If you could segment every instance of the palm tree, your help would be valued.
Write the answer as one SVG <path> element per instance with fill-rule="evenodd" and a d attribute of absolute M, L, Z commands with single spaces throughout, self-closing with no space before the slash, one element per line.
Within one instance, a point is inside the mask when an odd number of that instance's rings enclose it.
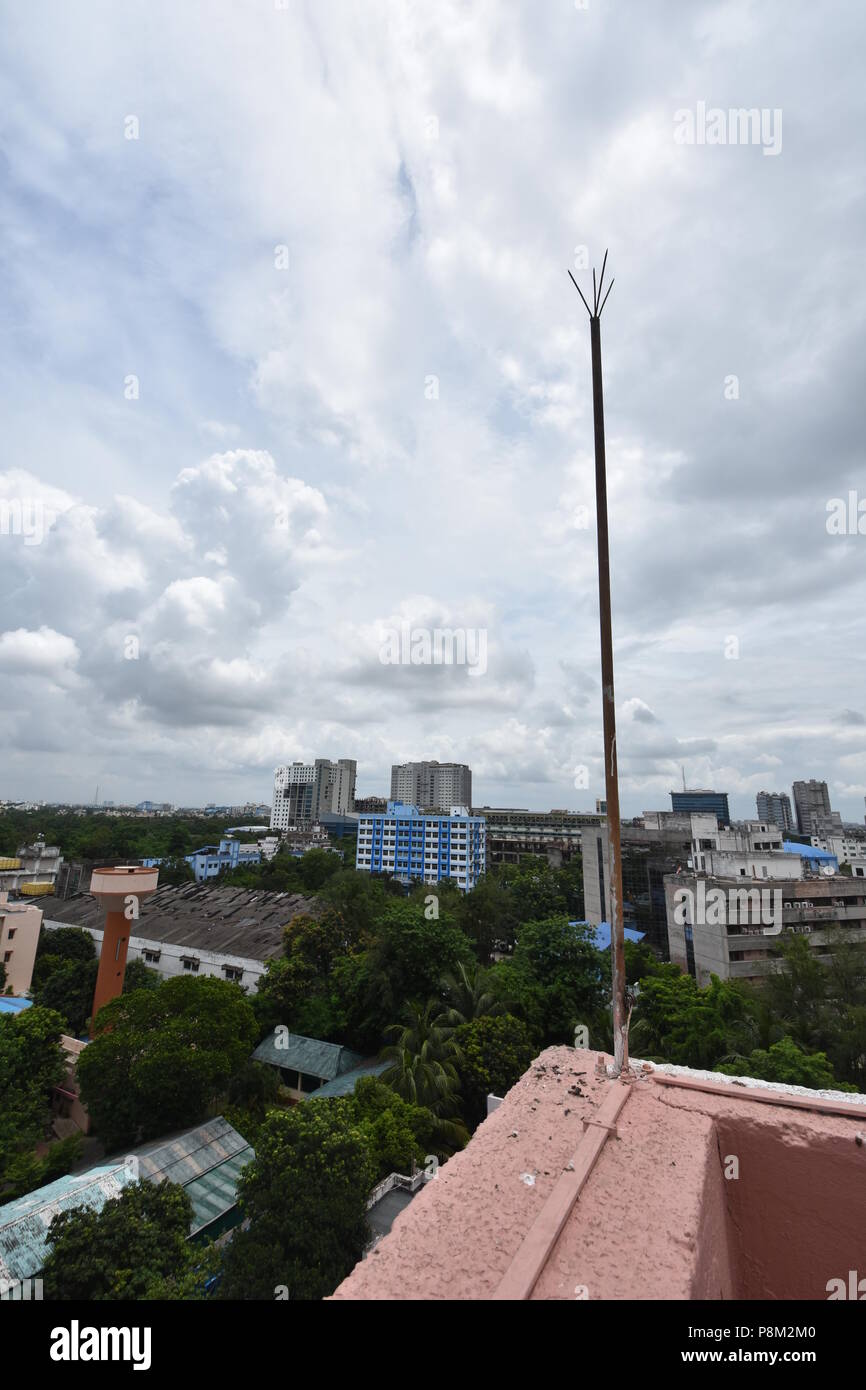
<path fill-rule="evenodd" d="M 425 1107 L 440 1118 L 453 1117 L 459 1112 L 459 1093 L 460 1085 L 456 1064 L 462 1059 L 453 1038 L 454 1026 L 437 1001 L 431 1000 L 425 1006 L 415 1003 L 408 1005 L 404 1012 L 404 1023 L 394 1024 L 386 1030 L 386 1035 L 395 1038 L 394 1042 L 383 1049 L 380 1057 L 392 1063 L 380 1078 L 408 1102 Z"/>
<path fill-rule="evenodd" d="M 455 974 L 445 976 L 441 982 L 447 1003 L 445 1016 L 451 1025 L 456 1027 L 485 1015 L 495 1015 L 506 1011 L 506 1007 L 486 986 L 487 974 L 478 964 L 469 966 L 460 961 Z"/>

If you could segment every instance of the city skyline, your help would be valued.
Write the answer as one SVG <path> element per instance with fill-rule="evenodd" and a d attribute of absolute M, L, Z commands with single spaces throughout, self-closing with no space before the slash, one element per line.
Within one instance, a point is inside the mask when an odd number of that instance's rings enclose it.
<path fill-rule="evenodd" d="M 624 17 L 604 6 L 554 9 L 539 26 L 535 5 L 467 8 L 451 0 L 431 11 L 239 6 L 201 20 L 172 6 L 132 7 L 124 27 L 99 3 L 90 29 L 72 13 L 16 15 L 14 55 L 0 59 L 6 93 L 9 313 L 0 367 L 6 441 L 0 544 L 3 796 L 73 801 L 98 781 L 105 799 L 227 803 L 269 794 L 273 766 L 329 747 L 347 749 L 360 765 L 358 796 L 386 793 L 390 764 L 420 759 L 470 763 L 481 800 L 492 805 L 591 807 L 603 793 L 588 356 L 583 310 L 571 287 L 608 246 L 617 283 L 604 323 L 619 771 L 623 815 L 664 805 L 684 763 L 690 785 L 727 789 L 733 815 L 751 815 L 758 790 L 821 777 L 844 820 L 861 820 L 866 783 L 866 707 L 859 631 L 864 594 L 858 371 L 864 345 L 857 258 L 863 220 L 850 180 L 859 163 L 860 81 L 848 60 L 863 26 L 855 5 L 804 13 L 793 28 L 781 3 L 666 5 Z M 755 104 L 761 141 L 712 140 L 710 116 Z M 835 93 L 832 109 L 813 100 L 816 64 Z M 459 634 L 445 659 L 436 633 Z M 602 74 L 619 65 L 616 100 Z"/>

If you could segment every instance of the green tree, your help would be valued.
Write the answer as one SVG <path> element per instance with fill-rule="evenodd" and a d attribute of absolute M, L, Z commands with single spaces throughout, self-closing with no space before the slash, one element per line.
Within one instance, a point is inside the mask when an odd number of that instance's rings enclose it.
<path fill-rule="evenodd" d="M 564 1043 L 573 1044 L 575 1027 L 580 1024 L 591 1028 L 598 1020 L 606 999 L 606 974 L 603 970 L 604 958 L 594 945 L 593 929 L 585 923 L 571 923 L 563 916 L 525 923 L 521 928 L 513 956 L 494 965 L 488 973 L 492 989 L 512 1013 L 517 1013 L 524 1018 L 534 1038 L 544 1046 Z"/>
<path fill-rule="evenodd" d="M 166 1182 L 155 1184 L 144 1180 L 127 1185 L 118 1197 L 108 1200 L 99 1211 L 83 1205 L 53 1217 L 48 1233 L 49 1251 L 42 1274 L 46 1298 L 63 1301 L 138 1301 L 156 1280 L 181 1277 L 190 1266 L 190 1251 L 187 1240 L 193 1214 L 191 1201 L 181 1186 Z"/>
<path fill-rule="evenodd" d="M 493 958 L 495 951 L 510 951 L 513 947 L 519 923 L 518 912 L 513 892 L 495 876 L 485 874 L 470 893 L 462 894 L 456 910 L 458 923 L 473 943 L 477 958 L 482 965 L 488 964 Z"/>
<path fill-rule="evenodd" d="M 755 1035 L 755 1020 L 748 996 L 738 985 L 712 976 L 709 987 L 700 988 L 692 976 L 681 973 L 674 964 L 661 966 L 656 976 L 644 979 L 630 1029 L 630 1054 L 697 1068 L 712 1069 L 721 1058 L 743 1053 Z"/>
<path fill-rule="evenodd" d="M 93 962 L 96 958 L 94 941 L 88 932 L 78 928 L 61 928 L 49 930 L 42 926 L 40 933 L 32 980 L 32 988 L 35 993 L 63 965 Z"/>
<path fill-rule="evenodd" d="M 159 865 L 159 886 L 179 886 L 185 883 L 195 882 L 195 873 L 192 866 L 183 857 L 171 856 Z"/>
<path fill-rule="evenodd" d="M 299 860 L 297 866 L 298 877 L 306 891 L 318 891 L 332 875 L 338 872 L 342 866 L 341 857 L 326 849 L 313 849 L 306 852 Z"/>
<path fill-rule="evenodd" d="M 491 990 L 487 972 L 477 965 L 469 965 L 465 962 L 460 962 L 455 973 L 443 978 L 442 989 L 451 1022 L 456 1026 L 486 1015 L 504 1012 L 505 1006 Z"/>
<path fill-rule="evenodd" d="M 458 1027 L 455 1036 L 460 1058 L 457 1068 L 469 1123 L 473 1128 L 485 1118 L 487 1111 L 487 1095 L 492 1094 L 503 1096 L 527 1070 L 536 1053 L 526 1024 L 508 1013 L 494 1016 L 480 1016 Z"/>
<path fill-rule="evenodd" d="M 454 974 L 461 962 L 472 964 L 472 948 L 465 934 L 448 917 L 427 918 L 420 904 L 403 901 L 390 903 L 374 924 L 374 944 L 358 955 L 340 960 L 335 965 L 333 975 L 335 994 L 347 1021 L 347 1042 L 363 1053 L 376 1052 L 387 1029 L 409 1001 L 424 1001 L 439 994 L 442 976 Z"/>
<path fill-rule="evenodd" d="M 158 972 L 148 967 L 143 960 L 137 958 L 128 961 L 124 972 L 123 993 L 130 993 L 138 989 L 155 989 L 159 987 L 162 981 Z"/>
<path fill-rule="evenodd" d="M 546 920 L 560 915 L 567 916 L 567 898 L 557 873 L 550 865 L 545 857 L 527 855 L 522 857 L 518 865 L 504 865 L 499 867 L 498 878 L 510 891 L 518 922 L 523 923 Z"/>
<path fill-rule="evenodd" d="M 460 1111 L 460 1082 L 457 1066 L 461 1058 L 454 1038 L 455 1028 L 437 1001 L 432 1000 L 423 1006 L 414 1002 L 405 1007 L 402 1023 L 391 1025 L 385 1032 L 395 1040 L 383 1049 L 381 1057 L 391 1063 L 380 1079 L 411 1104 L 424 1106 L 440 1118 L 455 1119 Z"/>
<path fill-rule="evenodd" d="M 723 1059 L 714 1069 L 729 1075 L 750 1077 L 816 1089 L 857 1090 L 855 1085 L 838 1081 L 824 1052 L 807 1053 L 786 1035 L 767 1050 L 755 1049 L 748 1056 Z"/>
<path fill-rule="evenodd" d="M 57 1013 L 35 1006 L 17 1015 L 0 1014 L 0 1203 L 38 1186 L 46 1165 L 35 1156 L 34 1148 L 49 1133 L 51 1088 L 62 1081 L 66 1073 L 66 1062 L 59 1038 L 65 1029 L 63 1020 Z"/>
<path fill-rule="evenodd" d="M 271 1111 L 259 1134 L 255 1160 L 242 1171 L 238 1194 L 248 1226 L 237 1230 L 225 1254 L 225 1275 L 218 1292 L 222 1299 L 273 1300 L 278 1286 L 287 1287 L 290 1300 L 318 1300 L 330 1294 L 361 1258 L 370 1236 L 365 1204 L 375 1176 L 366 1141 L 358 1128 L 349 1123 L 346 1108 L 337 1103 L 308 1101 L 287 1111 Z"/>
<path fill-rule="evenodd" d="M 95 1126 L 110 1149 L 194 1124 L 204 1118 L 209 1108 L 249 1056 L 258 1033 L 255 1014 L 239 985 L 212 978 L 178 977 L 165 981 L 155 990 L 140 990 L 114 998 L 97 1016 L 98 1035 L 82 1053 L 77 1066 L 81 1095 Z"/>
<path fill-rule="evenodd" d="M 91 1017 L 94 992 L 98 970 L 98 962 L 94 959 L 88 960 L 62 959 L 49 956 L 46 960 L 57 960 L 57 966 L 34 992 L 35 1003 L 41 1007 L 54 1010 L 63 1017 L 67 1033 L 76 1036 L 84 1032 Z"/>
<path fill-rule="evenodd" d="M 348 1103 L 353 1123 L 365 1137 L 373 1166 L 375 1182 L 394 1172 L 410 1174 L 414 1165 L 422 1167 L 431 1152 L 437 1152 L 440 1136 L 439 1123 L 429 1110 L 406 1101 L 389 1086 L 374 1077 L 364 1077 L 359 1080 Z M 316 1104 L 331 1104 L 327 1100 Z"/>

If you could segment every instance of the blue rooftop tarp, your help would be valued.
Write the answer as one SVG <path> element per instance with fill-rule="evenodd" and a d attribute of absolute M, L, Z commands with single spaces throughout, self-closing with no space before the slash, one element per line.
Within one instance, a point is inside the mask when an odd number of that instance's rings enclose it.
<path fill-rule="evenodd" d="M 26 998 L 11 996 L 0 996 L 0 1013 L 11 1014 L 17 1014 L 32 1006 L 32 1001 Z"/>
<path fill-rule="evenodd" d="M 594 928 L 595 944 L 597 950 L 607 950 L 611 944 L 611 929 L 610 924 L 603 922 Z M 645 933 L 626 927 L 623 932 L 625 940 L 637 943 L 644 938 Z"/>
<path fill-rule="evenodd" d="M 836 855 L 816 847 L 795 842 L 783 842 L 783 852 L 791 854 L 796 854 L 807 859 L 837 863 Z"/>
<path fill-rule="evenodd" d="M 569 924 L 589 926 L 592 932 L 596 949 L 603 951 L 609 948 L 611 943 L 611 931 L 610 924 L 603 922 L 594 927 L 587 923 L 581 923 L 574 921 Z M 623 929 L 625 940 L 637 943 L 644 938 L 645 933 L 627 927 Z"/>

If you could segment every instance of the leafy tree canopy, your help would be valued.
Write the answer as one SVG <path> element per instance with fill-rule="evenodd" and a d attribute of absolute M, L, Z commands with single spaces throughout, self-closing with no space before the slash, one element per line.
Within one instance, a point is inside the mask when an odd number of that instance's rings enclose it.
<path fill-rule="evenodd" d="M 97 1016 L 98 1035 L 83 1052 L 77 1064 L 81 1093 L 95 1126 L 110 1148 L 196 1124 L 206 1115 L 209 1106 L 248 1059 L 258 1032 L 254 1011 L 238 985 L 210 977 L 179 977 L 162 982 L 157 989 L 140 990 L 114 998 Z"/>
<path fill-rule="evenodd" d="M 287 1286 L 290 1300 L 318 1300 L 330 1294 L 360 1259 L 370 1236 L 365 1206 L 375 1175 L 367 1143 L 361 1130 L 351 1123 L 351 1110 L 344 1102 L 306 1102 L 286 1111 L 272 1110 L 259 1133 L 255 1160 L 242 1171 L 238 1194 L 250 1226 L 236 1230 L 225 1254 L 225 1274 L 218 1293 L 221 1298 L 273 1300 L 277 1286 Z"/>
<path fill-rule="evenodd" d="M 64 1301 L 134 1301 L 143 1298 L 154 1281 L 180 1277 L 189 1269 L 191 1257 L 187 1239 L 193 1214 L 191 1201 L 181 1186 L 170 1183 L 155 1184 L 144 1180 L 126 1186 L 117 1198 L 107 1201 L 99 1212 L 84 1206 L 55 1215 L 48 1232 L 49 1253 L 42 1273 L 46 1298 Z"/>

